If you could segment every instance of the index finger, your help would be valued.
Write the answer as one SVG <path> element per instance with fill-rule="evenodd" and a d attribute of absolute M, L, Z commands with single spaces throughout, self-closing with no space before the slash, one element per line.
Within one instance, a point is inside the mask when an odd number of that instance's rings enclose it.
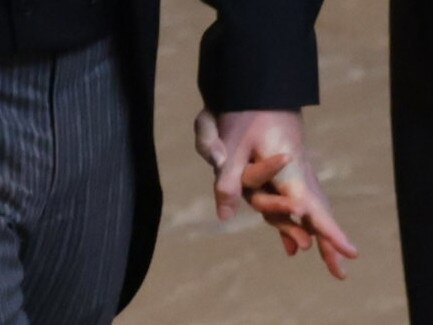
<path fill-rule="evenodd" d="M 327 209 L 321 204 L 315 201 L 310 201 L 308 208 L 309 213 L 307 217 L 312 227 L 323 236 L 328 239 L 339 252 L 345 256 L 349 258 L 356 258 L 358 254 L 357 248 L 352 244 L 350 242 L 347 237 L 338 225 Z"/>

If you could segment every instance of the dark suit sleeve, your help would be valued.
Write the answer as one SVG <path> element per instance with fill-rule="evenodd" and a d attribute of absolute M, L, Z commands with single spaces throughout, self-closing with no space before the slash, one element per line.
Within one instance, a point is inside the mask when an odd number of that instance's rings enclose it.
<path fill-rule="evenodd" d="M 201 39 L 198 79 L 199 90 L 206 106 L 214 112 L 220 112 L 262 109 L 281 109 L 299 111 L 303 105 L 314 105 L 319 103 L 319 94 L 316 39 L 314 25 L 323 0 L 201 0 L 216 9 L 217 19 L 206 30 Z"/>

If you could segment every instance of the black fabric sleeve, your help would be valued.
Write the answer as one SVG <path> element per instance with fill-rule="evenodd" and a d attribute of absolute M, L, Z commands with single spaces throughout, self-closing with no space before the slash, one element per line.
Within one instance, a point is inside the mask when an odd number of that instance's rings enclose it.
<path fill-rule="evenodd" d="M 215 113 L 222 112 L 261 109 L 279 109 L 299 111 L 303 105 L 312 105 L 319 104 L 319 93 L 316 40 L 314 25 L 322 4 L 323 0 L 200 0 L 216 9 L 217 18 L 206 30 L 201 39 L 200 46 L 198 81 L 199 90 L 206 106 Z"/>

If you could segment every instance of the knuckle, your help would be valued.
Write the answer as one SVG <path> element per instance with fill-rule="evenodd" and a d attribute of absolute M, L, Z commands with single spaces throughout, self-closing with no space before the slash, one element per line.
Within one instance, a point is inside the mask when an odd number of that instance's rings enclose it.
<path fill-rule="evenodd" d="M 231 182 L 224 180 L 218 180 L 215 185 L 215 189 L 216 193 L 223 197 L 225 197 L 230 198 L 228 197 L 236 198 L 238 195 L 238 186 L 232 182 Z"/>

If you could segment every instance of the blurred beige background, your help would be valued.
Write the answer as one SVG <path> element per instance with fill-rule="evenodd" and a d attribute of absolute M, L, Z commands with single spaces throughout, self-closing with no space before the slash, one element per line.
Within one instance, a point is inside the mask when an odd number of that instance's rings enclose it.
<path fill-rule="evenodd" d="M 115 325 L 181 325 L 185 324 L 228 325 L 244 324 L 287 325 L 359 325 L 408 324 L 393 183 L 389 111 L 388 76 L 388 9 L 386 1 L 366 0 L 326 0 L 317 23 L 321 87 L 321 105 L 303 108 L 308 146 L 320 181 L 333 203 L 336 218 L 360 249 L 360 259 L 347 262 L 348 278 L 344 281 L 337 281 L 329 275 L 316 247 L 290 258 L 286 256 L 277 233 L 245 204 L 237 218 L 224 224 L 218 221 L 214 207 L 212 187 L 213 178 L 212 171 L 194 151 L 193 119 L 203 106 L 196 83 L 199 41 L 203 32 L 215 18 L 215 12 L 198 0 L 163 0 L 158 68 L 155 130 L 165 202 L 159 238 L 152 265 L 142 289 L 131 304 L 116 320 Z"/>

